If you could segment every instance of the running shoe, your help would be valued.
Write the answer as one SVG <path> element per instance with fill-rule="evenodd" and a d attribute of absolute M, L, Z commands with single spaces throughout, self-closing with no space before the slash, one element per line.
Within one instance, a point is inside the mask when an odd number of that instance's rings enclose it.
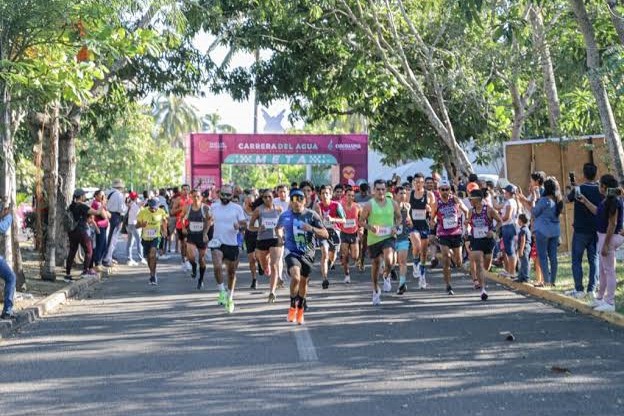
<path fill-rule="evenodd" d="M 488 297 L 488 295 L 484 290 L 481 294 L 481 300 L 483 301 L 487 301 Z"/>
<path fill-rule="evenodd" d="M 257 288 L 257 279 L 253 279 L 250 287 L 251 289 L 256 290 Z"/>
<path fill-rule="evenodd" d="M 419 278 L 419 290 L 424 290 L 427 288 L 427 284 L 425 276 L 424 275 Z"/>
<path fill-rule="evenodd" d="M 384 278 L 383 287 L 383 292 L 391 292 L 392 290 L 391 278 Z"/>
<path fill-rule="evenodd" d="M 223 291 L 220 291 L 218 297 L 218 305 L 224 306 L 226 304 L 227 298 L 227 293 L 224 289 Z"/>
<path fill-rule="evenodd" d="M 196 271 L 195 273 L 191 272 L 191 275 L 190 275 L 192 279 L 196 279 L 197 275 Z"/>
<path fill-rule="evenodd" d="M 414 279 L 419 278 L 421 273 L 420 272 L 420 267 L 419 263 L 414 263 L 412 276 L 413 276 Z"/>
<path fill-rule="evenodd" d="M 197 290 L 201 290 L 203 287 L 203 278 L 200 278 L 197 283 Z"/>
<path fill-rule="evenodd" d="M 127 266 L 129 266 L 133 267 L 138 265 L 138 263 L 137 262 L 133 260 L 130 260 L 127 262 Z"/>
<path fill-rule="evenodd" d="M 595 298 L 589 302 L 588 305 L 589 306 L 593 308 L 599 307 L 600 306 L 604 304 L 606 302 L 602 299 Z"/>
<path fill-rule="evenodd" d="M 155 286 L 157 285 L 157 280 L 155 276 L 151 276 L 149 280 L 149 284 Z"/>
<path fill-rule="evenodd" d="M 595 311 L 606 312 L 615 312 L 615 306 L 614 304 L 610 304 L 606 302 L 605 302 L 600 305 L 594 308 Z"/>
<path fill-rule="evenodd" d="M 377 291 L 373 292 L 372 299 L 372 305 L 375 306 L 381 305 L 381 294 L 379 290 L 379 288 L 377 288 Z"/>
<path fill-rule="evenodd" d="M 274 293 L 270 293 L 268 297 L 268 303 L 275 303 L 276 299 L 276 297 Z"/>
<path fill-rule="evenodd" d="M 328 289 L 329 285 L 329 281 L 326 279 L 324 280 L 323 280 L 322 284 L 322 288 L 324 289 Z"/>
<path fill-rule="evenodd" d="M 351 280 L 350 282 L 350 275 L 345 275 L 343 282 L 345 284 L 350 284 Z"/>
<path fill-rule="evenodd" d="M 224 306 L 227 313 L 233 313 L 235 308 L 235 304 L 233 300 L 234 299 L 227 298 Z"/>
<path fill-rule="evenodd" d="M 183 261 L 182 265 L 183 271 L 188 272 L 190 272 L 192 269 L 192 267 L 189 261 L 187 260 L 185 261 Z"/>
<path fill-rule="evenodd" d="M 69 282 L 73 280 L 71 276 L 72 275 L 65 275 L 64 278 L 64 280 Z"/>
<path fill-rule="evenodd" d="M 400 285 L 397 291 L 397 294 L 400 295 L 404 294 L 407 290 L 407 287 L 405 283 L 404 283 Z"/>
<path fill-rule="evenodd" d="M 284 288 L 285 284 L 284 286 L 284 280 L 280 278 L 278 278 L 277 286 L 275 287 L 282 289 L 280 288 Z"/>
<path fill-rule="evenodd" d="M 300 325 L 304 324 L 304 309 L 297 309 L 296 318 L 297 324 Z"/>
<path fill-rule="evenodd" d="M 452 289 L 451 285 L 447 285 L 446 292 L 447 290 L 448 295 L 454 295 L 454 293 Z"/>
<path fill-rule="evenodd" d="M 297 309 L 298 308 L 290 307 L 288 312 L 287 319 L 288 322 L 295 322 L 297 314 Z"/>
<path fill-rule="evenodd" d="M 392 281 L 397 281 L 398 279 L 398 275 L 395 269 L 391 269 L 390 276 Z"/>
<path fill-rule="evenodd" d="M 147 265 L 148 264 L 146 259 L 141 259 L 140 264 L 145 265 Z"/>

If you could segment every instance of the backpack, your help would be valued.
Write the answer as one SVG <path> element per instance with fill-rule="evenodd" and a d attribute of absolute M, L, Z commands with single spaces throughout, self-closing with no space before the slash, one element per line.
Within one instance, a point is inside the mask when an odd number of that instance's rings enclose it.
<path fill-rule="evenodd" d="M 70 207 L 69 207 L 65 210 L 63 220 L 64 226 L 67 232 L 72 232 L 77 228 L 79 223 L 75 218 L 71 210 L 70 211 L 71 204 Z"/>

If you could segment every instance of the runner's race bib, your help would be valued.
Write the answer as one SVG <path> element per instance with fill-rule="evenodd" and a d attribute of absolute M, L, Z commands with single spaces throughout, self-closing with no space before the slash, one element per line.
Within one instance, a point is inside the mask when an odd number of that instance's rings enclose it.
<path fill-rule="evenodd" d="M 151 229 L 144 229 L 145 237 L 149 239 L 153 239 L 157 237 L 157 229 L 153 229 L 149 228 Z"/>
<path fill-rule="evenodd" d="M 345 228 L 352 228 L 356 226 L 356 220 L 354 219 L 347 219 L 345 222 Z"/>
<path fill-rule="evenodd" d="M 203 222 L 201 222 L 193 221 L 189 223 L 189 229 L 190 231 L 195 233 L 198 232 L 202 232 L 203 230 L 204 225 Z"/>
<path fill-rule="evenodd" d="M 262 222 L 263 226 L 267 229 L 272 229 L 276 228 L 277 224 L 277 219 L 275 218 L 265 218 L 267 219 L 263 219 Z"/>
<path fill-rule="evenodd" d="M 377 233 L 376 231 L 376 235 L 381 237 L 390 235 L 392 232 L 392 227 L 379 227 Z"/>
<path fill-rule="evenodd" d="M 473 237 L 477 239 L 486 238 L 489 232 L 489 228 L 487 227 L 474 227 L 473 230 Z"/>
<path fill-rule="evenodd" d="M 419 221 L 426 220 L 426 210 L 422 209 L 412 209 L 412 219 L 415 220 Z"/>
<path fill-rule="evenodd" d="M 324 227 L 327 228 L 333 228 L 334 224 L 328 219 L 325 219 L 323 222 Z"/>
<path fill-rule="evenodd" d="M 456 216 L 452 216 L 450 217 L 444 217 L 443 220 L 443 228 L 449 230 L 447 229 L 452 229 L 457 227 L 458 225 L 458 220 Z"/>

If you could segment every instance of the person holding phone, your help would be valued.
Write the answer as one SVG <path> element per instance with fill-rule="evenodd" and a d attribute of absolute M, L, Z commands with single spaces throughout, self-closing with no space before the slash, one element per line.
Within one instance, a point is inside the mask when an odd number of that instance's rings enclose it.
<path fill-rule="evenodd" d="M 587 293 L 593 298 L 599 271 L 599 256 L 597 250 L 598 239 L 596 229 L 597 224 L 596 217 L 580 200 L 584 196 L 593 206 L 598 206 L 604 197 L 601 195 L 598 182 L 596 182 L 597 168 L 593 163 L 585 163 L 583 167 L 583 175 L 581 184 L 577 184 L 574 172 L 569 173 L 571 189 L 567 196 L 567 201 L 574 204 L 574 216 L 572 246 L 571 250 L 572 258 L 572 272 L 576 288 L 565 293 L 580 300 L 586 296 L 585 288 L 583 284 L 583 276 L 582 263 L 583 255 L 586 251 L 589 265 L 589 273 L 587 287 Z"/>

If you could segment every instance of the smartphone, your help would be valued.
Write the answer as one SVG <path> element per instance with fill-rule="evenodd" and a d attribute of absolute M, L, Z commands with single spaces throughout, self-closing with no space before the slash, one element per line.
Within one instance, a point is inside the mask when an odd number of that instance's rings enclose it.
<path fill-rule="evenodd" d="M 575 184 L 576 180 L 575 182 L 575 173 L 574 171 L 570 171 L 569 174 L 569 180 L 571 184 Z"/>
<path fill-rule="evenodd" d="M 577 199 L 581 197 L 581 193 L 580 186 L 574 186 L 575 199 L 576 197 Z"/>

